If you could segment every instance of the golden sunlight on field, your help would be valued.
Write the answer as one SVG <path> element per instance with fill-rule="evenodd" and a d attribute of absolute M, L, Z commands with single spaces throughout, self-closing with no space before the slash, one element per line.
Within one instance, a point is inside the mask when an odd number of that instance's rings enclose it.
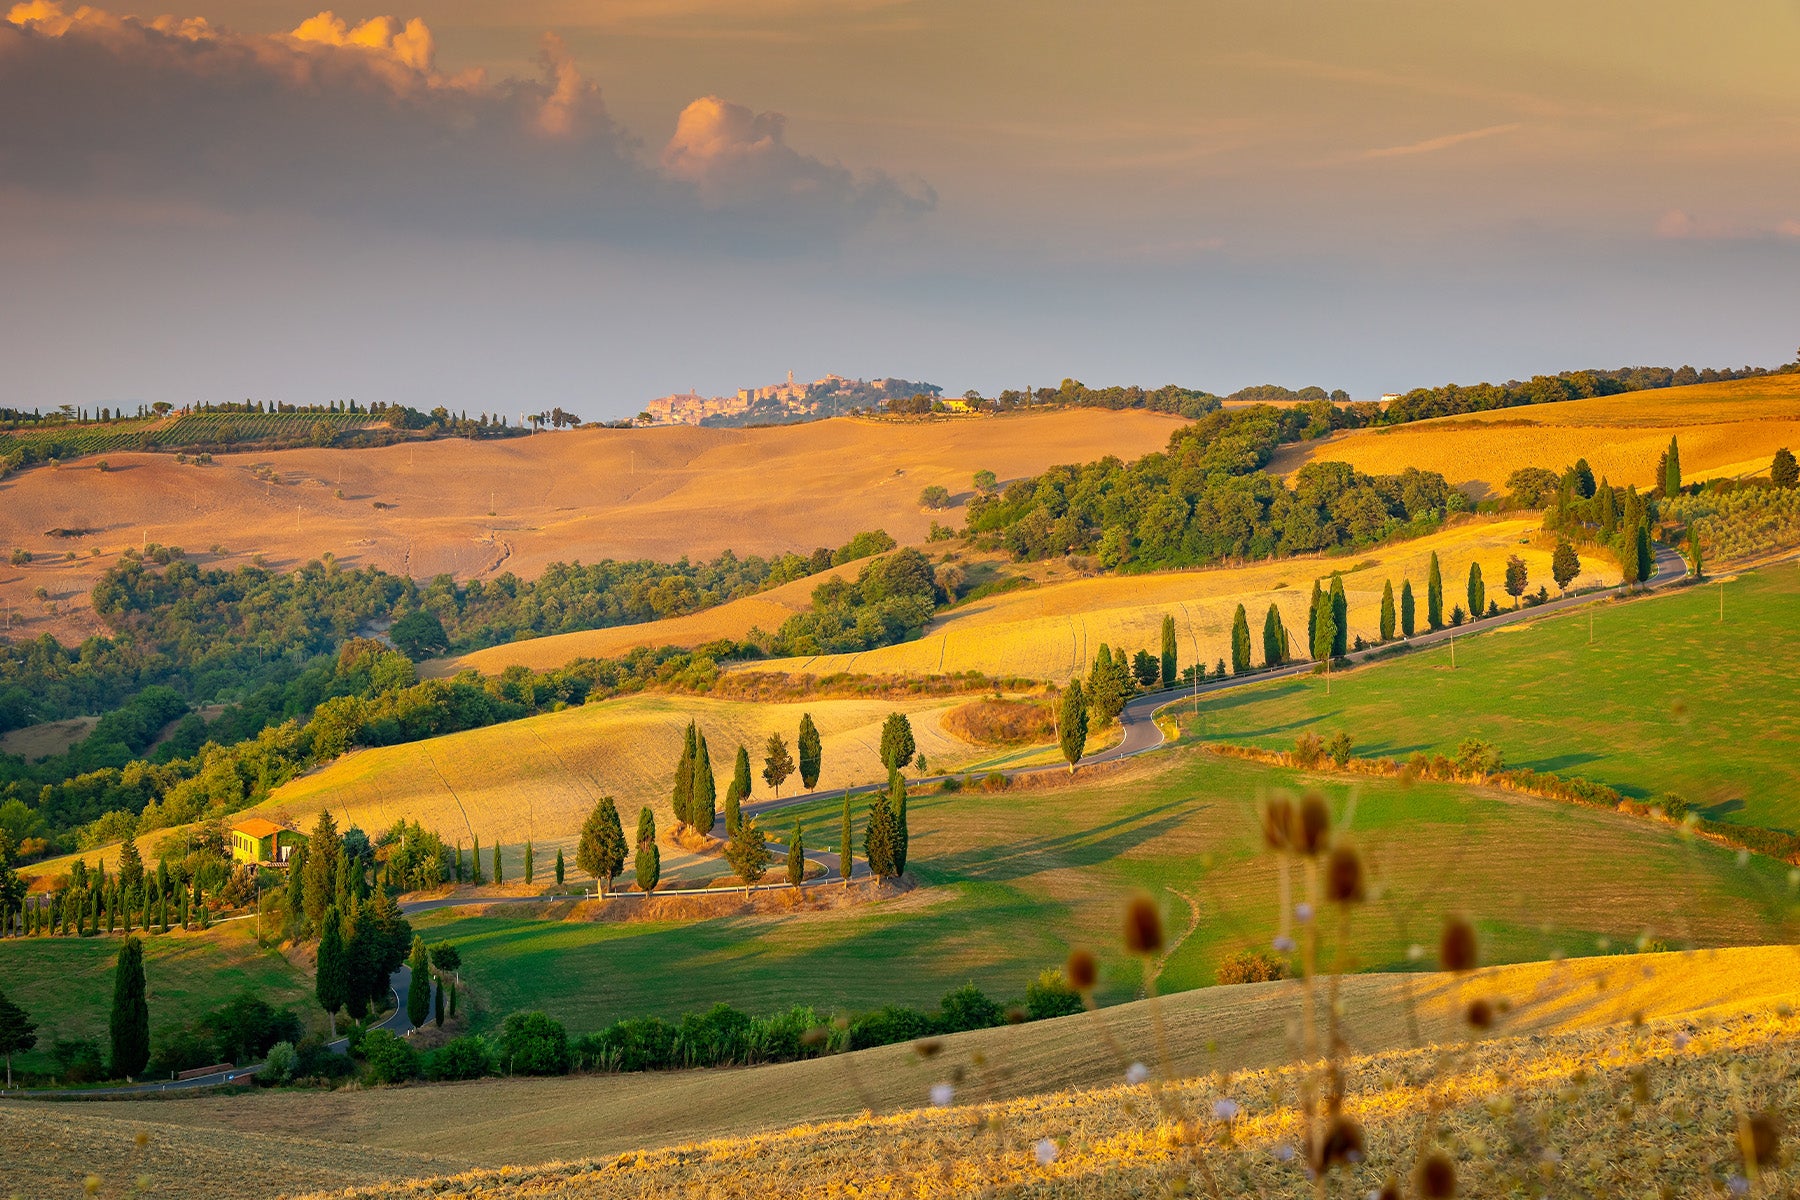
<path fill-rule="evenodd" d="M 410 744 L 356 751 L 277 790 L 256 812 L 309 825 L 319 809 L 329 807 L 337 819 L 375 832 L 402 818 L 419 821 L 451 841 L 479 838 L 484 848 L 500 843 L 511 863 L 529 837 L 543 855 L 561 847 L 572 854 L 583 821 L 601 795 L 613 795 L 628 825 L 644 803 L 657 810 L 659 828 L 670 828 L 670 786 L 687 721 L 694 718 L 706 736 L 720 798 L 730 782 L 735 751 L 740 742 L 750 750 L 754 799 L 774 795 L 761 776 L 764 746 L 770 732 L 781 732 L 792 751 L 802 712 L 811 712 L 825 743 L 820 788 L 868 784 L 886 777 L 879 760 L 880 726 L 891 711 L 909 710 L 919 749 L 931 763 L 952 766 L 983 753 L 943 733 L 938 718 L 964 698 L 909 700 L 824 699 L 786 704 L 641 694 Z M 791 794 L 800 786 L 797 774 L 787 780 L 782 793 Z"/>
<path fill-rule="evenodd" d="M 1354 431 L 1279 451 L 1270 469 L 1285 476 L 1310 461 L 1343 461 L 1372 474 L 1396 473 L 1410 467 L 1439 472 L 1479 498 L 1503 494 L 1508 475 L 1525 466 L 1557 471 L 1585 457 L 1597 478 L 1605 475 L 1613 484 L 1648 487 L 1671 436 L 1678 436 L 1685 477 L 1690 481 L 1715 476 L 1734 477 L 1766 473 L 1776 448 L 1800 446 L 1800 375 L 1780 375 L 1447 417 L 1383 429 Z"/>
<path fill-rule="evenodd" d="M 1550 575 L 1550 552 L 1530 543 L 1540 522 L 1529 519 L 1471 520 L 1422 539 L 1335 558 L 1290 559 L 1186 572 L 1104 577 L 1048 584 L 997 595 L 951 610 L 932 623 L 920 640 L 865 652 L 759 662 L 738 668 L 825 674 L 843 671 L 872 674 L 980 671 L 1000 677 L 1026 677 L 1060 682 L 1084 673 L 1100 645 L 1158 652 L 1164 614 L 1175 617 L 1180 663 L 1229 658 L 1232 617 L 1239 602 L 1246 607 L 1257 663 L 1261 662 L 1261 626 L 1269 603 L 1279 604 L 1294 646 L 1305 641 L 1305 616 L 1313 579 L 1344 571 L 1351 637 L 1377 638 L 1382 585 L 1391 579 L 1398 597 L 1403 580 L 1412 580 L 1421 629 L 1424 625 L 1425 583 L 1430 553 L 1439 553 L 1448 609 L 1462 595 L 1470 561 L 1481 561 L 1490 596 L 1503 603 L 1510 601 L 1499 588 L 1506 557 L 1516 553 L 1528 563 L 1530 591 L 1542 584 L 1556 590 Z M 1617 564 L 1588 558 L 1574 587 L 1618 582 Z"/>
<path fill-rule="evenodd" d="M 92 584 L 123 548 L 147 541 L 181 547 L 203 564 L 234 567 L 261 553 L 275 569 L 288 569 L 330 552 L 348 567 L 372 565 L 423 580 L 443 572 L 465 579 L 511 572 L 532 579 L 550 562 L 604 558 L 709 558 L 728 548 L 746 556 L 841 545 L 858 532 L 882 527 L 903 544 L 923 542 L 934 519 L 956 527 L 977 470 L 993 470 L 1002 481 L 1111 454 L 1130 459 L 1164 447 L 1179 420 L 1141 411 L 1070 411 L 936 422 L 879 422 L 844 418 L 790 427 L 720 430 L 679 427 L 628 430 L 588 429 L 497 441 L 445 440 L 354 451 L 306 449 L 223 455 L 207 466 L 177 464 L 171 454 L 108 454 L 106 472 L 93 459 L 24 471 L 0 482 L 0 553 L 23 547 L 35 557 L 27 566 L 0 565 L 0 603 L 9 608 L 14 637 L 49 632 L 73 641 L 99 627 L 87 606 Z M 955 505 L 941 514 L 920 508 L 919 493 L 932 484 L 947 488 Z"/>

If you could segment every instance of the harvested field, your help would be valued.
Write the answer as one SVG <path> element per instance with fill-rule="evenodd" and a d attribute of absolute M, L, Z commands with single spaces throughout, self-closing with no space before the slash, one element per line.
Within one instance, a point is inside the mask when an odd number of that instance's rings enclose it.
<path fill-rule="evenodd" d="M 1659 457 L 1672 435 L 1678 437 L 1686 480 L 1765 474 L 1776 448 L 1800 446 L 1800 375 L 1779 375 L 1446 417 L 1388 428 L 1352 431 L 1279 451 L 1269 469 L 1286 476 L 1309 461 L 1344 461 L 1370 473 L 1396 473 L 1408 467 L 1437 471 L 1478 498 L 1503 494 L 1508 475 L 1525 466 L 1558 471 L 1585 456 L 1596 477 L 1607 476 L 1613 484 L 1649 486 Z"/>
<path fill-rule="evenodd" d="M 86 599 L 94 581 L 125 546 L 150 541 L 182 547 L 203 564 L 235 565 L 258 553 L 280 570 L 332 552 L 347 566 L 374 565 L 423 580 L 444 572 L 463 579 L 511 573 L 534 578 L 549 562 L 581 559 L 711 557 L 728 548 L 745 555 L 841 545 L 857 532 L 882 527 L 904 544 L 923 542 L 933 520 L 956 526 L 975 471 L 988 468 L 1005 480 L 1112 453 L 1130 459 L 1163 447 L 1180 421 L 1154 413 L 1083 410 L 949 422 L 879 422 L 847 418 L 780 428 L 720 430 L 680 427 L 633 430 L 587 429 L 491 442 L 448 440 L 361 450 L 302 449 L 220 456 L 209 466 L 177 464 L 168 454 L 109 453 L 106 473 L 89 460 L 25 471 L 0 482 L 0 552 L 22 546 L 37 557 L 30 565 L 0 567 L 0 602 L 12 608 L 14 638 L 50 632 L 71 643 L 98 629 Z M 922 488 L 944 485 L 956 500 L 948 512 L 930 513 L 917 504 Z M 73 539 L 50 538 L 52 528 L 97 530 Z M 41 585 L 59 608 L 55 615 L 31 593 Z"/>
<path fill-rule="evenodd" d="M 257 1199 L 277 1193 L 266 1171 L 274 1162 L 292 1163 L 291 1191 L 383 1183 L 374 1195 L 416 1195 L 401 1180 L 465 1168 L 625 1155 L 607 1177 L 623 1196 L 649 1185 L 651 1164 L 684 1180 L 713 1161 L 761 1194 L 792 1194 L 793 1188 L 758 1182 L 749 1147 L 774 1155 L 804 1183 L 851 1138 L 877 1134 L 909 1160 L 926 1128 L 961 1122 L 957 1151 L 1008 1172 L 1030 1162 L 1031 1141 L 1019 1125 L 1009 1155 L 966 1133 L 971 1109 L 917 1113 L 929 1086 L 982 1054 L 989 1069 L 971 1072 L 958 1101 L 1005 1106 L 1010 1122 L 1124 1120 L 1123 1064 L 1086 1014 L 1012 1028 L 952 1035 L 936 1060 L 923 1060 L 908 1046 L 885 1047 L 838 1058 L 755 1068 L 477 1083 L 328 1093 L 287 1092 L 59 1107 L 0 1101 L 0 1147 L 38 1146 L 31 1183 L 48 1192 L 91 1168 L 108 1180 L 148 1172 L 159 1196 L 208 1196 L 216 1180 L 193 1155 L 248 1155 L 233 1194 Z M 1515 1013 L 1480 1052 L 1528 1077 L 1527 1062 L 1549 1065 L 1557 1053 L 1612 1071 L 1601 1050 L 1632 1044 L 1618 1022 L 1679 1020 L 1694 1028 L 1748 1013 L 1746 1023 L 1701 1034 L 1691 1050 L 1696 1059 L 1718 1046 L 1761 1047 L 1785 1027 L 1765 1014 L 1797 999 L 1793 948 L 1773 947 L 1531 964 L 1490 969 L 1460 980 L 1434 975 L 1352 975 L 1339 984 L 1355 1053 L 1380 1054 L 1411 1045 L 1403 1000 L 1414 996 L 1428 1040 L 1456 1041 L 1459 997 L 1509 996 Z M 1279 1069 L 1289 1058 L 1285 1019 L 1299 1002 L 1294 984 L 1255 984 L 1183 993 L 1159 1002 L 1169 1035 L 1169 1072 L 1195 1090 L 1219 1086 L 1209 1072 Z M 1153 1006 L 1141 1001 L 1104 1010 L 1104 1029 L 1125 1053 L 1153 1060 Z M 560 1174 L 527 1169 L 449 1194 L 562 1195 Z M 1240 1075 L 1228 1087 L 1254 1118 L 1266 1111 L 1267 1085 Z M 1652 1034 L 1659 1092 L 1678 1078 L 1665 1030 Z M 632 1154 L 717 1137 L 704 1154 Z M 1353 1073 L 1360 1091 L 1389 1071 L 1389 1064 L 1359 1063 Z"/>
<path fill-rule="evenodd" d="M 1349 604 L 1350 635 L 1374 640 L 1379 632 L 1379 605 L 1384 582 L 1412 580 L 1422 627 L 1428 555 L 1438 552 L 1448 597 L 1459 595 L 1470 561 L 1481 561 L 1488 580 L 1501 580 L 1506 556 L 1516 553 L 1527 562 L 1532 591 L 1540 584 L 1550 585 L 1550 551 L 1534 542 L 1540 523 L 1536 518 L 1473 519 L 1424 538 L 1337 557 L 1275 560 L 1196 571 L 1090 578 L 1010 591 L 960 606 L 935 619 L 918 641 L 863 652 L 766 661 L 734 668 L 805 673 L 933 674 L 976 670 L 998 677 L 1028 677 L 1059 683 L 1085 673 L 1100 644 L 1159 653 L 1163 616 L 1175 617 L 1179 662 L 1184 667 L 1198 659 L 1211 669 L 1218 659 L 1229 657 L 1232 615 L 1239 602 L 1246 607 L 1257 663 L 1261 662 L 1261 627 L 1268 604 L 1278 603 L 1295 646 L 1305 641 L 1305 616 L 1313 580 L 1343 571 Z M 1574 588 L 1618 582 L 1617 565 L 1590 557 Z M 1505 601 L 1495 582 L 1489 590 Z"/>

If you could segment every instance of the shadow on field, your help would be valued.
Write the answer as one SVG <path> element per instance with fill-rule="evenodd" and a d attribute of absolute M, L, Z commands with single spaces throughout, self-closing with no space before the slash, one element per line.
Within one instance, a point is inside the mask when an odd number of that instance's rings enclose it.
<path fill-rule="evenodd" d="M 1007 882 L 1052 869 L 1098 866 L 1170 832 L 1212 805 L 1197 800 L 1171 801 L 1154 808 L 1121 817 L 1091 829 L 1061 835 L 1026 838 L 1006 845 L 933 858 L 931 870 L 953 878 L 987 882 Z"/>
<path fill-rule="evenodd" d="M 1565 772 L 1602 759 L 1604 756 L 1596 753 L 1578 752 L 1571 752 L 1527 761 L 1521 764 L 1535 771 L 1557 773 Z M 1625 787 L 1617 787 L 1621 792 L 1628 795 L 1633 795 L 1642 789 L 1635 790 Z"/>

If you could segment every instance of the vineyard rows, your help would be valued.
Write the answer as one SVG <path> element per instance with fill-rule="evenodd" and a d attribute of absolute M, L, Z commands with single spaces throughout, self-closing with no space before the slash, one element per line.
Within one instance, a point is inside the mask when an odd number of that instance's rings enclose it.
<path fill-rule="evenodd" d="M 56 425 L 0 433 L 0 459 L 16 447 L 42 457 L 48 454 L 65 457 L 137 449 L 229 445 L 233 443 L 307 440 L 315 424 L 323 423 L 335 434 L 385 423 L 380 418 L 364 413 L 198 413 L 160 419 L 152 418 L 82 425 Z"/>

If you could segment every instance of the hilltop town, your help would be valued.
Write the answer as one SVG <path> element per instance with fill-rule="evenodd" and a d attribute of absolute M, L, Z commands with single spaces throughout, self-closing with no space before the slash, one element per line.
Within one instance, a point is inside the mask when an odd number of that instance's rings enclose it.
<path fill-rule="evenodd" d="M 809 383 L 797 382 L 791 369 L 784 383 L 740 389 L 732 396 L 701 396 L 696 390 L 660 397 L 649 402 L 636 420 L 645 426 L 682 424 L 715 427 L 794 423 L 879 407 L 891 401 L 921 395 L 937 398 L 943 390 L 935 385 L 890 377 L 871 381 L 828 374 Z"/>

